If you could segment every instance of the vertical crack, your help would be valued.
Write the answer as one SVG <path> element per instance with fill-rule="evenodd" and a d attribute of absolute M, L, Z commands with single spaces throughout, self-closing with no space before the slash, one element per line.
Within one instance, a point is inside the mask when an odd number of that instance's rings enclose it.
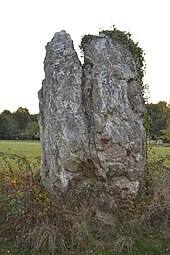
<path fill-rule="evenodd" d="M 88 143 L 89 145 L 88 150 L 89 150 L 88 154 L 94 165 L 96 170 L 96 175 L 106 179 L 106 174 L 102 166 L 99 158 L 98 155 L 96 143 L 96 130 L 94 116 L 93 94 L 93 90 L 94 84 L 93 80 L 92 75 L 93 64 L 88 62 L 84 64 L 83 68 L 82 87 L 82 103 L 84 111 L 85 119 L 85 123 L 87 128 L 88 138 L 89 139 Z"/>

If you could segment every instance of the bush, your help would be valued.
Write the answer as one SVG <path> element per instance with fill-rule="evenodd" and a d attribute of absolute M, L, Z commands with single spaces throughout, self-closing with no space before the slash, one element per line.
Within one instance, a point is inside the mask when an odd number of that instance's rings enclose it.
<path fill-rule="evenodd" d="M 15 247 L 19 250 L 19 253 L 29 251 L 29 254 L 45 254 L 42 252 L 49 252 L 46 254 L 75 254 L 79 255 L 84 254 L 144 254 L 168 254 L 170 248 L 168 242 L 170 230 L 170 170 L 162 165 L 163 158 L 155 159 L 152 157 L 147 166 L 148 170 L 143 179 L 141 190 L 136 198 L 128 197 L 124 198 L 124 210 L 120 211 L 118 210 L 114 213 L 115 221 L 108 223 L 99 221 L 94 216 L 86 207 L 82 205 L 78 208 L 71 208 L 67 205 L 62 203 L 58 203 L 51 197 L 42 184 L 40 179 L 39 172 L 40 162 L 32 164 L 26 158 L 13 154 L 0 153 L 2 169 L 0 173 L 1 186 L 0 187 L 0 197 L 1 201 L 0 210 L 0 228 L 1 242 L 6 243 L 13 243 Z M 149 238 L 151 246 L 145 247 Z M 158 253 L 151 252 L 157 249 Z M 147 252 L 150 248 L 151 253 Z"/>

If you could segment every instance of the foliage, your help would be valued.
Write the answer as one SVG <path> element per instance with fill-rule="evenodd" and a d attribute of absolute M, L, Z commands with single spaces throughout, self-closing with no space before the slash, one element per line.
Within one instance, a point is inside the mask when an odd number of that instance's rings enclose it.
<path fill-rule="evenodd" d="M 0 114 L 0 139 L 9 139 L 9 135 L 10 136 L 12 140 L 13 139 L 17 137 L 17 133 L 18 127 L 16 122 L 11 112 L 6 110 L 4 111 Z"/>
<path fill-rule="evenodd" d="M 19 107 L 17 111 L 14 113 L 14 117 L 16 120 L 18 124 L 19 129 L 22 130 L 26 129 L 30 116 L 28 109 L 26 108 Z"/>
<path fill-rule="evenodd" d="M 97 39 L 98 37 L 99 36 L 95 35 L 87 34 L 89 35 L 85 35 L 81 38 L 81 42 L 79 46 L 80 49 L 82 54 L 83 54 L 85 50 L 86 44 L 90 43 L 93 39 Z"/>
<path fill-rule="evenodd" d="M 159 103 L 155 104 L 151 103 L 147 105 L 147 109 L 148 119 L 149 120 L 148 129 L 151 139 L 155 139 L 154 140 L 162 138 L 169 143 L 170 139 L 168 135 L 170 122 L 170 109 L 165 101 L 160 101 Z"/>
<path fill-rule="evenodd" d="M 40 162 L 36 162 L 31 165 L 30 161 L 23 157 L 15 154 L 0 152 L 1 163 L 3 160 L 3 171 L 0 171 L 0 178 L 1 182 L 0 195 L 1 199 L 0 212 L 0 230 L 1 238 L 5 237 L 10 241 L 15 241 L 17 245 L 22 246 L 21 240 L 23 235 L 33 224 L 38 223 L 48 210 L 50 206 L 50 200 L 49 195 L 43 188 L 38 174 L 39 170 Z M 16 167 L 14 167 L 15 164 L 18 168 L 16 172 Z M 38 167 L 38 172 L 33 169 L 37 169 Z"/>
<path fill-rule="evenodd" d="M 17 111 L 12 113 L 8 110 L 4 110 L 0 115 L 0 139 L 12 140 L 17 139 L 30 139 L 34 140 L 39 139 L 39 130 L 37 118 L 37 114 L 31 115 L 28 110 L 29 109 L 25 108 L 19 107 Z"/>
<path fill-rule="evenodd" d="M 26 158 L 20 155 L 1 152 L 0 157 L 3 162 L 3 171 L 0 171 L 0 178 L 1 182 L 0 189 L 0 198 L 1 203 L 0 208 L 0 232 L 1 240 L 5 244 L 13 243 L 19 252 L 19 254 L 26 254 L 27 250 L 31 254 L 80 254 L 111 255 L 118 254 L 126 255 L 157 254 L 169 254 L 170 214 L 170 170 L 163 164 L 165 157 L 158 157 L 152 153 L 149 158 L 147 175 L 143 178 L 141 190 L 137 197 L 129 197 L 125 198 L 122 210 L 114 211 L 115 219 L 112 223 L 101 222 L 94 218 L 92 212 L 82 205 L 77 208 L 71 208 L 66 204 L 54 202 L 54 197 L 49 195 L 42 183 L 39 176 L 39 161 L 33 164 Z"/>
<path fill-rule="evenodd" d="M 161 131 L 162 133 L 161 139 L 162 137 L 162 139 L 167 141 L 170 142 L 170 124 L 167 128 L 167 129 Z"/>
<path fill-rule="evenodd" d="M 144 85 L 143 81 L 145 70 L 144 51 L 140 48 L 138 43 L 136 43 L 133 41 L 131 33 L 124 31 L 122 31 L 118 30 L 114 25 L 112 30 L 102 30 L 100 33 L 106 34 L 108 37 L 112 39 L 113 43 L 119 43 L 124 44 L 122 45 L 128 48 L 128 49 L 131 53 L 135 61 L 137 70 L 137 76 L 136 78 L 140 83 L 142 87 L 143 95 L 145 94 L 146 86 L 147 85 Z M 82 38 L 80 46 L 79 46 L 81 51 L 84 52 L 85 50 L 86 45 L 91 41 L 96 39 L 100 37 L 99 36 L 93 35 L 87 34 L 89 35 L 84 35 Z"/>

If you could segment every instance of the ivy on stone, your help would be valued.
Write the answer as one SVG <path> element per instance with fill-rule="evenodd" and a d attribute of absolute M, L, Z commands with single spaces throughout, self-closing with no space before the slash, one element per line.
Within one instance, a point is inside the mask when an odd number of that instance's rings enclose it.
<path fill-rule="evenodd" d="M 137 79 L 140 83 L 142 87 L 142 90 L 144 96 L 146 90 L 147 90 L 146 86 L 143 81 L 144 76 L 146 67 L 144 57 L 145 54 L 142 48 L 140 47 L 138 42 L 136 43 L 133 41 L 131 33 L 124 31 L 122 31 L 118 30 L 114 25 L 112 30 L 103 30 L 99 32 L 105 34 L 112 39 L 113 43 L 120 43 L 124 45 L 128 48 L 132 55 L 135 61 L 137 70 L 137 74 L 136 81 Z M 95 35 L 88 34 L 83 36 L 79 47 L 82 53 L 84 53 L 85 45 L 89 43 L 91 41 L 95 39 L 99 38 L 99 36 Z"/>

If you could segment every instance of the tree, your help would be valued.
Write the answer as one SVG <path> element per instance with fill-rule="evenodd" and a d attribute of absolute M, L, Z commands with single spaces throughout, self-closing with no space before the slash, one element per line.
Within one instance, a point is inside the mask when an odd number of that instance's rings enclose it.
<path fill-rule="evenodd" d="M 156 139 L 162 136 L 162 130 L 166 130 L 168 126 L 168 122 L 170 121 L 170 111 L 168 107 L 166 102 L 164 101 L 160 101 L 160 102 L 156 104 L 150 103 L 152 104 L 148 104 L 148 108 L 149 126 L 149 133 L 152 139 Z"/>
<path fill-rule="evenodd" d="M 18 132 L 18 126 L 16 121 L 13 115 L 10 111 L 6 110 L 4 110 L 0 115 L 0 139 L 16 139 Z"/>
<path fill-rule="evenodd" d="M 0 139 L 28 139 L 39 140 L 39 129 L 37 117 L 37 114 L 35 114 L 31 115 L 28 110 L 29 109 L 25 108 L 19 107 L 17 111 L 13 113 L 7 110 L 4 110 L 0 115 Z"/>
<path fill-rule="evenodd" d="M 36 121 L 32 121 L 28 123 L 27 128 L 27 139 L 35 140 L 39 140 L 40 135 L 39 133 L 39 129 L 38 122 Z"/>
<path fill-rule="evenodd" d="M 162 138 L 162 139 L 166 141 L 166 142 L 170 142 L 170 124 L 166 130 L 162 130 L 162 135 L 163 133 Z"/>
<path fill-rule="evenodd" d="M 30 114 L 27 108 L 25 108 L 19 107 L 17 111 L 14 114 L 14 116 L 18 124 L 19 129 L 21 130 L 25 130 L 30 119 Z"/>

